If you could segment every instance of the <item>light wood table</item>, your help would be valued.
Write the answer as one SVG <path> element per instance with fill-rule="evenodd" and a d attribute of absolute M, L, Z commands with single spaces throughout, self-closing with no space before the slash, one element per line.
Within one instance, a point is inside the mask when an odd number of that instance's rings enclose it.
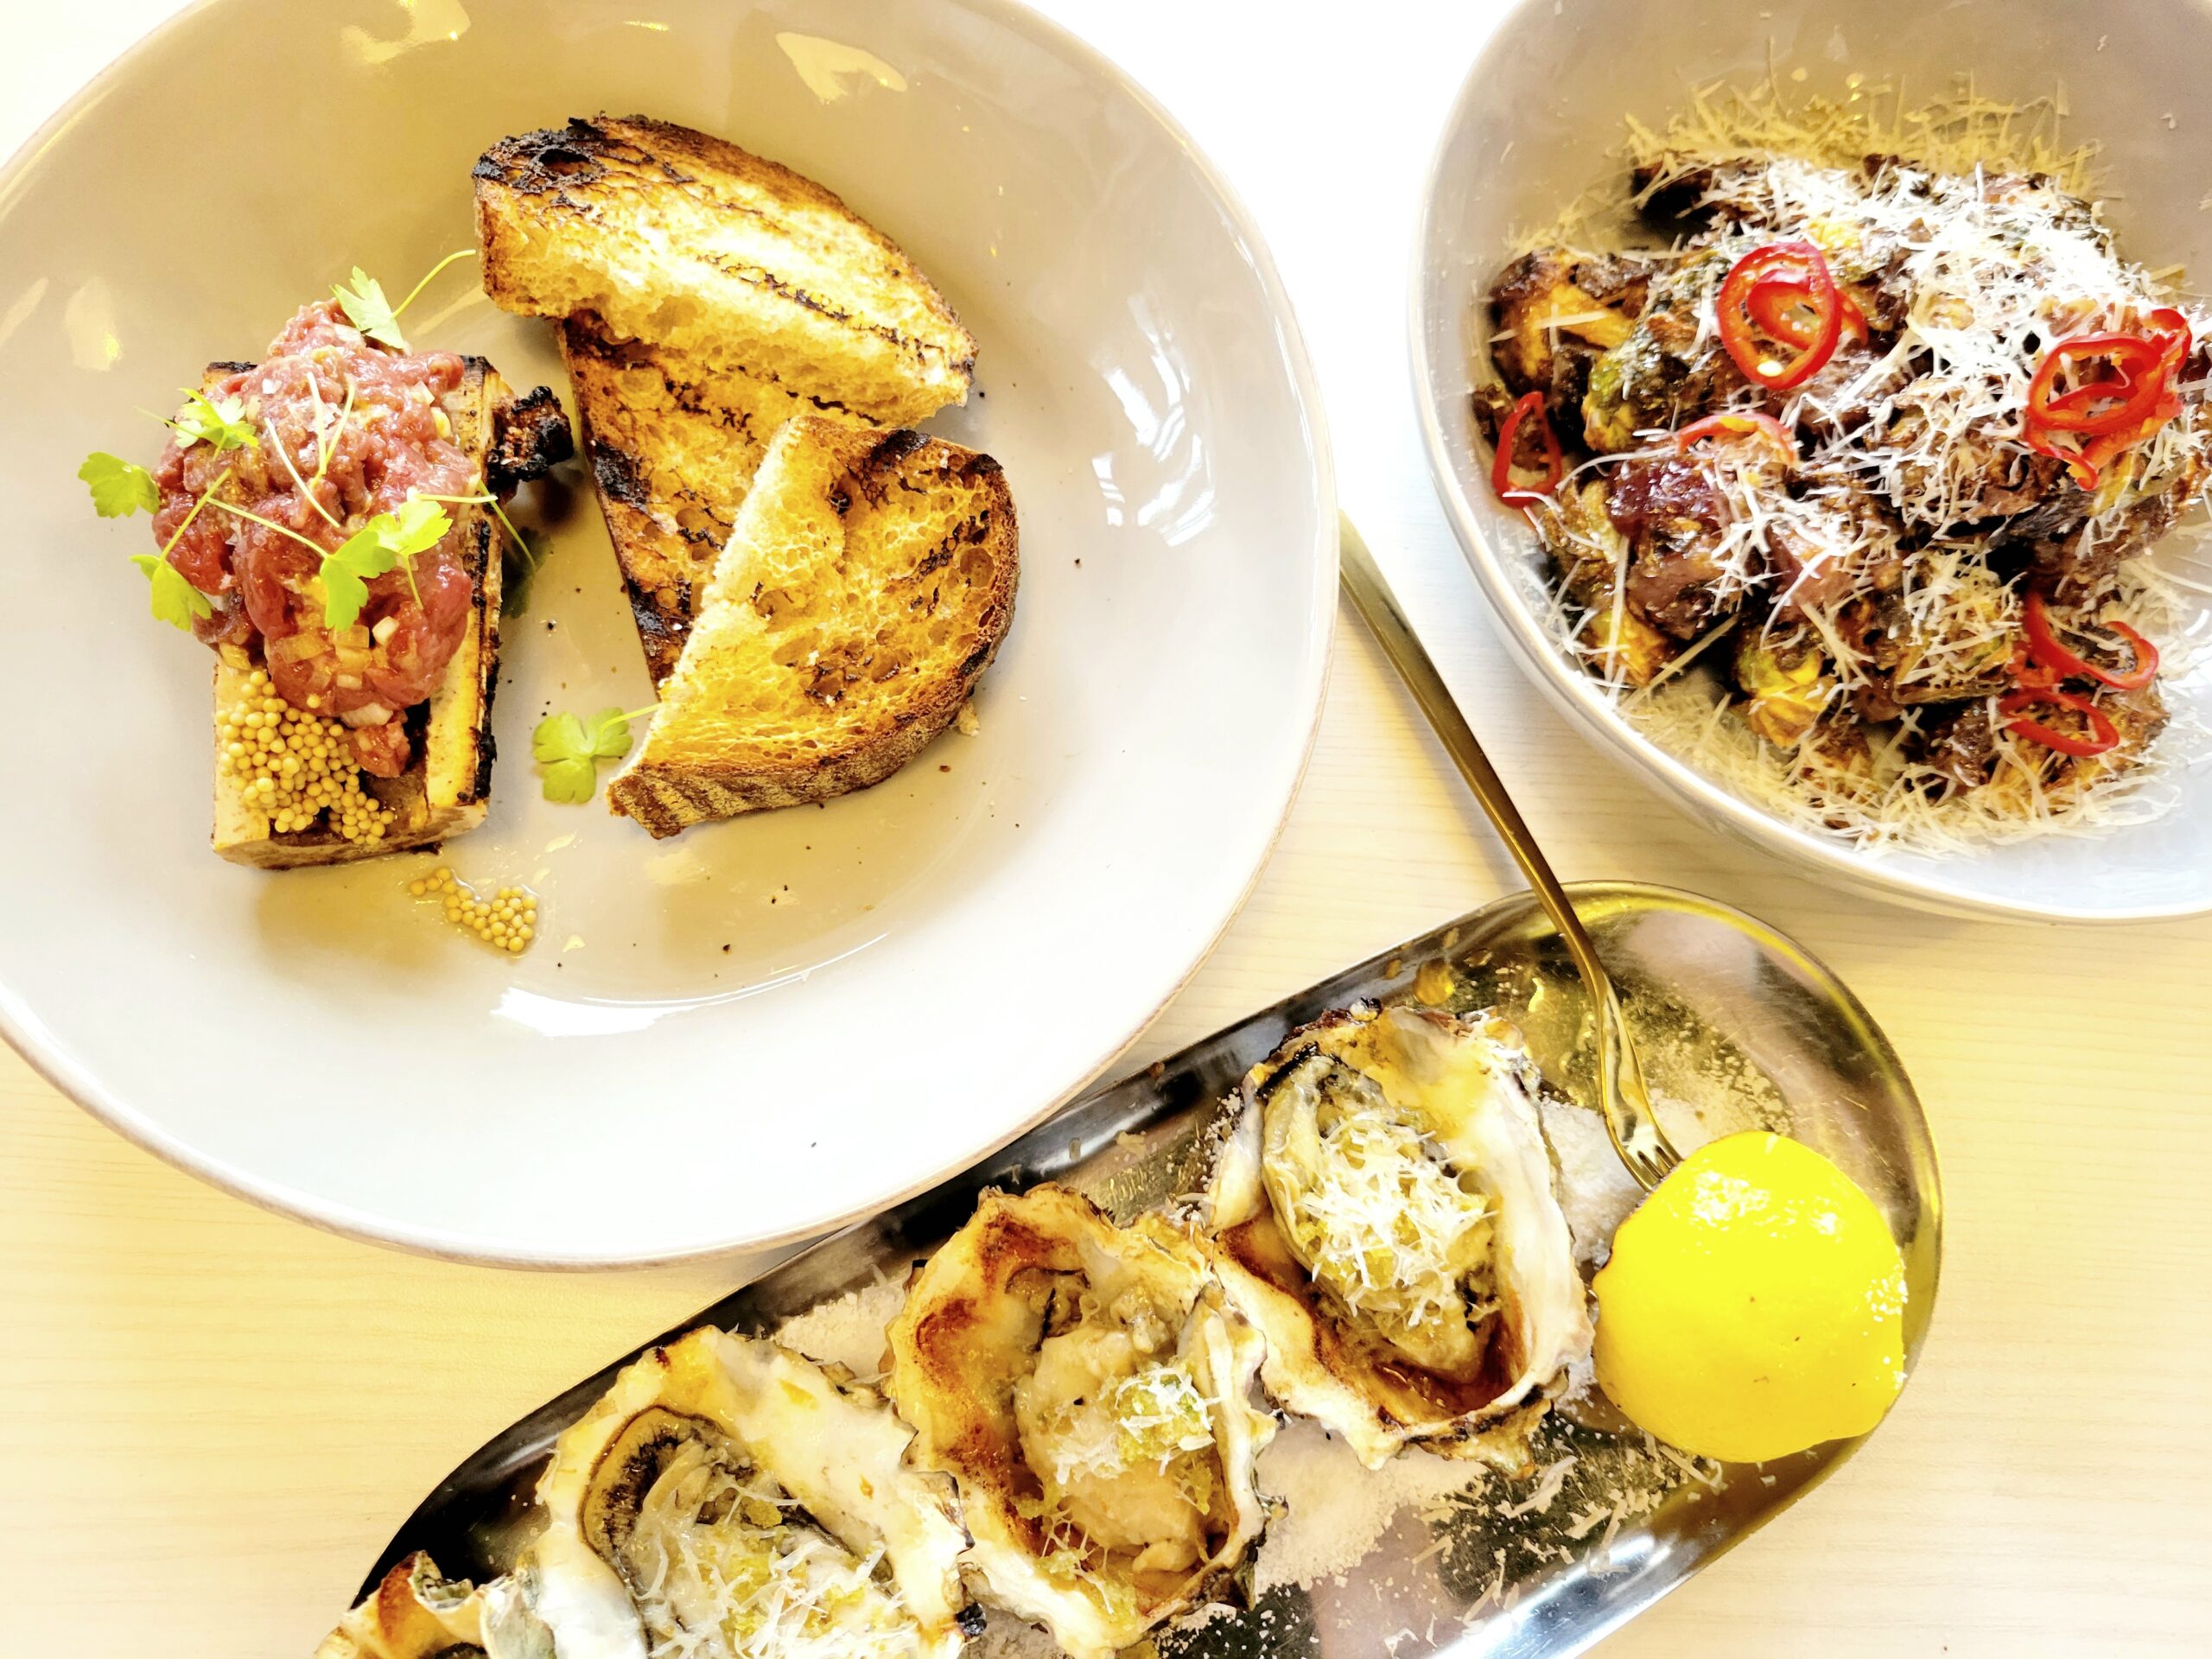
<path fill-rule="evenodd" d="M 1495 10 L 1482 3 L 1265 10 L 1154 0 L 1049 6 L 1129 68 L 1189 124 L 1268 226 L 1323 373 L 1345 498 L 1562 874 L 1675 883 L 1743 906 L 1814 946 L 1853 984 L 1899 1047 L 1933 1117 L 1948 1186 L 1949 1260 L 1924 1363 L 1883 1433 L 1828 1485 L 1605 1647 L 1610 1656 L 2206 1653 L 2212 1627 L 2212 924 L 2048 932 L 1927 919 L 1822 887 L 1711 837 L 1612 769 L 1551 715 L 1501 654 L 1426 480 L 1407 392 L 1402 297 L 1415 194 L 1444 106 Z M 308 1652 L 398 1522 L 454 1460 L 519 1413 L 741 1281 L 743 1260 L 622 1274 L 540 1276 L 416 1260 L 310 1230 L 200 1186 L 98 1126 L 0 1049 L 0 1653 L 224 1659 Z M 1130 1053 L 1136 1064 L 1505 890 L 1506 861 L 1364 634 L 1346 614 L 1320 743 L 1289 827 L 1248 909 L 1192 985 Z M 76 6 L 15 7 L 0 71 L 0 149 L 13 147 L 68 92 L 174 6 L 174 0 L 96 0 Z"/>

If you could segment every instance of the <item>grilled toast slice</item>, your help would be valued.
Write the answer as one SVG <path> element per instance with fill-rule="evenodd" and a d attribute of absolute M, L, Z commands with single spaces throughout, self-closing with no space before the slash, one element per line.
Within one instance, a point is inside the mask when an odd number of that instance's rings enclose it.
<path fill-rule="evenodd" d="M 381 838 L 352 841 L 322 823 L 301 830 L 275 831 L 268 816 L 249 805 L 237 778 L 218 770 L 214 778 L 213 846 L 227 861 L 269 870 L 331 864 L 430 847 L 480 825 L 486 815 L 494 747 L 489 722 L 496 682 L 503 563 L 493 517 L 482 505 L 451 506 L 463 564 L 474 587 L 476 601 L 468 627 L 437 691 L 407 715 L 416 757 L 405 773 L 390 779 L 362 774 L 362 787 L 394 815 Z M 518 402 L 485 359 L 466 358 L 462 383 L 442 401 L 456 445 L 481 462 L 487 489 L 504 497 L 524 479 L 537 477 L 570 453 L 567 421 L 550 390 L 541 388 Z M 245 696 L 256 665 L 240 647 L 227 645 L 219 655 L 213 681 L 215 725 Z M 209 387 L 251 365 L 210 365 L 204 384 Z"/>
<path fill-rule="evenodd" d="M 1002 641 L 1011 620 L 1019 564 L 1017 519 L 1001 469 L 990 457 L 910 431 L 859 429 L 814 416 L 789 422 L 769 446 L 643 742 L 608 788 L 610 807 L 662 838 L 707 820 L 823 799 L 879 782 L 906 762 L 958 715 Z"/>
<path fill-rule="evenodd" d="M 675 665 L 696 610 L 770 440 L 784 423 L 799 413 L 858 420 L 749 372 L 715 371 L 670 348 L 614 339 L 597 317 L 582 313 L 563 325 L 563 346 L 589 462 L 653 683 L 660 686 Z"/>
<path fill-rule="evenodd" d="M 483 280 L 489 297 L 507 310 L 560 319 L 593 313 L 611 337 L 671 348 L 715 370 L 735 370 L 886 424 L 908 424 L 967 396 L 976 346 L 939 295 L 895 245 L 814 181 L 717 138 L 647 118 L 599 118 L 499 140 L 474 168 Z"/>

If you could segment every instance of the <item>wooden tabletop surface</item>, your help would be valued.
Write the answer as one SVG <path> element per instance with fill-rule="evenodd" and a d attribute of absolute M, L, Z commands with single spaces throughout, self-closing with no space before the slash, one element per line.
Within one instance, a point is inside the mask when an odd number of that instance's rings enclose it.
<path fill-rule="evenodd" d="M 2050 931 L 1929 918 L 1821 887 L 1699 830 L 1592 751 L 1548 712 L 1502 653 L 1429 487 L 1413 424 L 1402 341 L 1403 262 L 1432 136 L 1496 8 L 1472 1 L 1295 12 L 1173 0 L 1054 0 L 1045 8 L 1097 43 L 1177 112 L 1256 211 L 1283 268 L 1323 378 L 1344 498 L 1563 875 L 1642 879 L 1701 891 L 1751 911 L 1811 946 L 1850 982 L 1896 1043 L 1928 1106 L 1943 1160 L 1949 1252 L 1923 1363 L 1887 1425 L 1831 1483 L 1604 1646 L 1608 1656 L 2205 1652 L 2212 1624 L 2212 923 Z M 178 1173 L 94 1122 L 0 1048 L 0 1653 L 219 1659 L 308 1653 L 399 1521 L 452 1463 L 516 1415 L 739 1283 L 756 1264 L 735 1258 L 650 1272 L 551 1276 L 408 1258 L 265 1214 Z M 1245 912 L 1185 993 L 1129 1052 L 1134 1065 L 1517 885 L 1484 824 L 1357 622 L 1345 613 L 1319 749 L 1284 836 Z M 0 69 L 0 152 L 171 9 L 176 0 L 92 0 L 15 16 Z"/>

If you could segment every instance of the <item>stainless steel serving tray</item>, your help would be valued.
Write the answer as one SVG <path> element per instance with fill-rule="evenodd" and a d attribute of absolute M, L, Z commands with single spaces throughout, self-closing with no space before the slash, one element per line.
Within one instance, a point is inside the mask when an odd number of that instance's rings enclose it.
<path fill-rule="evenodd" d="M 1159 1637 L 1163 1659 L 1322 1659 L 1390 1651 L 1522 1659 L 1580 1653 L 1795 1501 L 1857 1448 L 1850 1440 L 1760 1466 L 1699 1464 L 1629 1430 L 1599 1402 L 1548 1420 L 1537 1447 L 1552 1492 L 1494 1476 L 1465 1496 L 1401 1514 L 1372 1554 L 1339 1578 L 1267 1590 L 1250 1608 Z M 1055 1179 L 1084 1190 L 1123 1218 L 1185 1188 L 1198 1130 L 1243 1072 L 1299 1024 L 1357 1000 L 1413 998 L 1457 1009 L 1494 1006 L 1520 1021 L 1548 1083 L 1579 1105 L 1589 1082 L 1579 1056 L 1585 1007 L 1574 970 L 1540 912 L 1521 894 L 1338 974 L 1122 1080 L 1096 1090 L 995 1157 L 916 1198 L 828 1238 L 688 1320 L 762 1335 L 818 1304 L 905 1273 L 965 1220 L 981 1191 Z M 1941 1202 L 1934 1148 L 1916 1096 L 1887 1041 L 1849 991 L 1801 948 L 1747 916 L 1685 893 L 1629 884 L 1583 884 L 1571 891 L 1620 988 L 1656 1094 L 1680 1099 L 1725 1092 L 1732 1116 L 1787 1132 L 1834 1158 L 1883 1207 L 1904 1255 L 1910 1297 L 1905 1319 L 1908 1364 L 1916 1360 L 1932 1312 L 1940 1257 Z M 484 1578 L 505 1570 L 530 1529 L 531 1493 L 555 1438 L 601 1394 L 633 1351 L 524 1418 L 461 1464 L 403 1525 L 364 1583 L 365 1593 L 405 1553 L 427 1549 L 448 1573 Z"/>

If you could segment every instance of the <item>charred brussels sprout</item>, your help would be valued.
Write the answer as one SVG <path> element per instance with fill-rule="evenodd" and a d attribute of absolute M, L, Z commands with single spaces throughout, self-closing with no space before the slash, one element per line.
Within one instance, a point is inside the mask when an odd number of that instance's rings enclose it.
<path fill-rule="evenodd" d="M 1819 646 L 1804 639 L 1765 639 L 1747 628 L 1738 634 L 1734 662 L 1735 679 L 1747 699 L 1742 714 L 1754 732 L 1767 741 L 1786 747 L 1796 746 L 1811 731 L 1836 691 L 1836 680 L 1826 671 L 1826 659 Z"/>

